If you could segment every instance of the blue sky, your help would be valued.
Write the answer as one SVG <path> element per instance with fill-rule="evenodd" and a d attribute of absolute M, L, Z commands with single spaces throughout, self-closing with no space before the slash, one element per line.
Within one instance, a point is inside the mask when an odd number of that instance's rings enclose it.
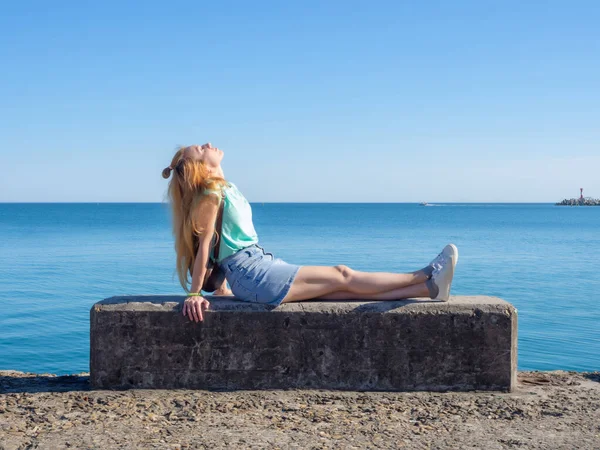
<path fill-rule="evenodd" d="M 0 15 L 0 202 L 161 202 L 168 184 L 159 173 L 169 163 L 176 145 L 209 142 L 225 150 L 224 172 L 253 202 L 318 202 L 550 202 L 577 195 L 581 186 L 589 196 L 600 197 L 600 1 L 422 1 L 190 2 L 73 2 L 3 2 Z"/>

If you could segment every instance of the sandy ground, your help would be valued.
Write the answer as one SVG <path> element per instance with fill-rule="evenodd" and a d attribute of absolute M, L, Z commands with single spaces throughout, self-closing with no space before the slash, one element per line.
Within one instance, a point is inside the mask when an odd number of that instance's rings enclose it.
<path fill-rule="evenodd" d="M 179 390 L 90 390 L 87 374 L 56 377 L 48 374 L 28 374 L 11 371 L 0 371 L 0 449 L 59 448 L 292 448 L 310 449 L 333 448 L 421 448 L 436 449 L 459 448 L 501 449 L 512 448 L 577 449 L 600 449 L 600 373 L 550 372 L 520 372 L 517 392 L 431 393 L 354 392 L 309 390 L 269 391 L 234 391 L 226 392 Z"/>

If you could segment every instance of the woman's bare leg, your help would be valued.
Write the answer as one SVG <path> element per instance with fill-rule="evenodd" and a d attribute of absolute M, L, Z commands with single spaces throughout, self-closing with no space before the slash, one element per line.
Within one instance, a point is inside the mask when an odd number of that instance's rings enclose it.
<path fill-rule="evenodd" d="M 319 266 L 302 266 L 299 271 L 283 302 L 290 302 L 318 298 L 341 291 L 363 298 L 366 295 L 376 295 L 414 285 L 423 284 L 428 278 L 426 272 L 422 270 L 410 273 L 400 274 L 381 272 L 360 272 L 343 265 L 333 267 Z"/>
<path fill-rule="evenodd" d="M 339 291 L 316 298 L 322 300 L 378 300 L 382 301 L 395 300 L 399 300 L 411 298 L 431 298 L 429 290 L 425 282 L 377 294 L 365 294 L 359 295 L 346 291 Z"/>

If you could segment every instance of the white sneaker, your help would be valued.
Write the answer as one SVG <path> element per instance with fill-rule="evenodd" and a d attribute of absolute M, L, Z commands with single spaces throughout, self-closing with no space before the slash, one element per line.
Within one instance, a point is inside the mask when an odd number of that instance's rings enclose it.
<path fill-rule="evenodd" d="M 437 295 L 433 298 L 442 301 L 448 301 L 449 299 L 451 286 L 454 273 L 454 269 L 458 260 L 458 248 L 453 244 L 448 244 L 429 264 L 433 267 L 433 271 L 431 280 L 435 284 L 439 291 Z"/>

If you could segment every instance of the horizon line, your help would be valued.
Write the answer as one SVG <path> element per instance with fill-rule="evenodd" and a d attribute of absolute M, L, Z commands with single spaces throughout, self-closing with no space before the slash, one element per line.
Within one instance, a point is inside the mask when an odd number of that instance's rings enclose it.
<path fill-rule="evenodd" d="M 277 204 L 414 204 L 419 205 L 423 202 L 416 201 L 380 202 L 375 201 L 371 202 L 334 201 L 328 202 L 318 201 L 320 202 L 306 201 L 251 201 L 248 203 Z M 143 201 L 92 201 L 70 202 L 48 202 L 32 201 L 30 202 L 0 202 L 0 204 L 169 204 L 169 202 Z M 430 205 L 437 204 L 556 204 L 561 202 L 547 201 L 515 202 L 509 201 L 442 201 L 440 202 L 425 202 Z"/>

